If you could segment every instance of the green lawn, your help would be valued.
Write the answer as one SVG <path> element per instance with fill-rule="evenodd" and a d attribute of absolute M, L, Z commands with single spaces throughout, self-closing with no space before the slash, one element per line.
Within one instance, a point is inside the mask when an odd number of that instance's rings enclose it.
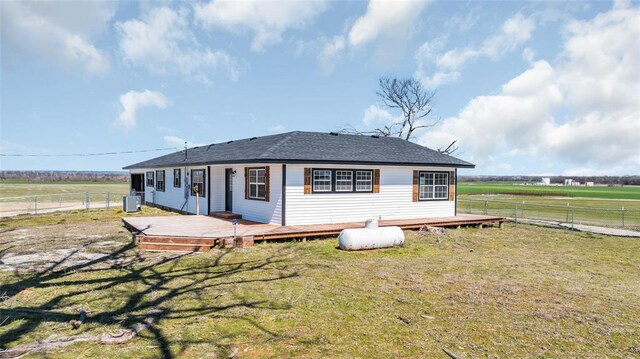
<path fill-rule="evenodd" d="M 520 185 L 510 182 L 460 182 L 458 185 L 458 194 L 505 194 L 516 195 L 539 196 L 578 197 L 589 198 L 626 199 L 640 200 L 640 186 L 610 187 L 556 186 Z"/>
<path fill-rule="evenodd" d="M 50 357 L 69 358 L 86 357 L 127 358 L 188 357 L 225 357 L 235 351 L 240 358 L 286 357 L 338 357 L 347 358 L 412 357 L 445 358 L 444 348 L 463 358 L 496 357 L 640 357 L 640 241 L 522 225 L 516 227 L 449 230 L 440 243 L 433 237 L 421 237 L 409 231 L 405 247 L 359 252 L 338 251 L 336 238 L 314 241 L 261 244 L 246 250 L 217 250 L 207 253 L 175 256 L 164 253 L 137 252 L 128 233 L 121 228 L 116 209 L 66 217 L 30 216 L 0 222 L 0 254 L 4 257 L 74 246 L 86 251 L 110 254 L 109 258 L 64 269 L 64 262 L 44 270 L 46 262 L 32 268 L 38 271 L 0 272 L 0 293 L 6 293 L 0 307 L 0 346 L 9 348 L 58 335 L 113 333 L 138 323 L 155 310 L 158 321 L 137 337 L 119 346 L 85 342 L 43 354 Z M 75 308 L 80 304 L 88 313 L 88 321 L 75 331 L 67 322 L 78 317 Z"/>

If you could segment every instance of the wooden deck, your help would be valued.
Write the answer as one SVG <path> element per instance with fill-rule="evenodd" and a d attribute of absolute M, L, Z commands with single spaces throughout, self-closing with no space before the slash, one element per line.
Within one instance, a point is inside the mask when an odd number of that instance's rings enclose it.
<path fill-rule="evenodd" d="M 284 226 L 260 223 L 239 219 L 234 234 L 234 226 L 230 220 L 205 216 L 163 216 L 161 217 L 126 217 L 122 219 L 126 227 L 135 233 L 136 240 L 143 249 L 156 250 L 204 251 L 223 243 L 225 238 L 240 237 L 252 237 L 255 241 L 279 239 L 302 238 L 339 234 L 343 229 L 352 228 L 360 228 L 364 227 L 364 222 L 355 222 L 317 225 L 304 225 Z M 379 226 L 398 226 L 404 229 L 418 229 L 425 225 L 445 227 L 498 224 L 507 220 L 502 217 L 464 214 L 450 217 L 409 219 L 397 220 L 381 220 Z"/>

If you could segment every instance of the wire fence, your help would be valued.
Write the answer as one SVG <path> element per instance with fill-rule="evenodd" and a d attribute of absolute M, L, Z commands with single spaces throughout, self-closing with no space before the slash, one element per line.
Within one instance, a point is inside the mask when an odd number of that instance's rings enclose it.
<path fill-rule="evenodd" d="M 122 196 L 129 194 L 125 192 L 79 192 L 77 193 L 51 194 L 0 198 L 0 216 L 9 216 L 21 214 L 34 214 L 45 213 L 63 210 L 109 208 L 113 206 L 122 207 Z"/>
<path fill-rule="evenodd" d="M 521 220 L 530 220 L 555 222 L 572 228 L 576 225 L 586 225 L 634 230 L 640 230 L 640 210 L 630 210 L 623 207 L 619 209 L 569 206 L 536 204 L 523 202 L 518 203 L 503 201 L 458 199 L 458 212 L 463 213 L 492 215 L 510 218 L 517 222 Z"/>

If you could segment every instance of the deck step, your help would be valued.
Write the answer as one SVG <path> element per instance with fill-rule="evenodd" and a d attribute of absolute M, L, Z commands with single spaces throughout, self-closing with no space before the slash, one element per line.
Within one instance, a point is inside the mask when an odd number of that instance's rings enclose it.
<path fill-rule="evenodd" d="M 160 251 L 167 252 L 165 251 L 178 252 L 207 252 L 211 250 L 211 246 L 189 245 L 177 245 L 173 244 L 153 243 L 139 243 L 138 248 L 142 250 L 151 251 Z"/>
<path fill-rule="evenodd" d="M 161 236 L 149 236 L 143 235 L 141 236 L 137 236 L 138 243 L 142 244 L 143 243 L 169 244 L 182 245 L 203 245 L 212 246 L 216 244 L 216 238 L 194 237 L 183 237 Z"/>
<path fill-rule="evenodd" d="M 242 219 L 242 216 L 243 215 L 225 211 L 216 211 L 218 212 L 213 212 L 209 215 L 211 215 L 214 217 L 224 219 Z"/>
<path fill-rule="evenodd" d="M 186 252 L 208 252 L 215 246 L 217 242 L 215 238 L 185 237 L 157 236 L 138 235 L 136 238 L 138 246 L 140 249 L 148 251 L 163 251 Z"/>

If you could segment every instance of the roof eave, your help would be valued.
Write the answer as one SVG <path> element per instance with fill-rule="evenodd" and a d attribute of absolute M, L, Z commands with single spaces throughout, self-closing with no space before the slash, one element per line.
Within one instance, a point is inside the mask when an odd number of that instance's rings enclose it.
<path fill-rule="evenodd" d="M 460 164 L 442 163 L 434 163 L 394 162 L 359 161 L 346 161 L 324 160 L 311 160 L 289 159 L 246 159 L 244 160 L 212 161 L 205 161 L 185 163 L 173 163 L 167 164 L 142 166 L 135 164 L 123 167 L 124 170 L 173 167 L 194 166 L 213 165 L 236 164 L 261 163 L 306 164 L 338 164 L 361 165 L 394 166 L 419 166 L 440 167 L 463 168 L 468 168 L 473 169 L 476 165 L 469 163 Z"/>

